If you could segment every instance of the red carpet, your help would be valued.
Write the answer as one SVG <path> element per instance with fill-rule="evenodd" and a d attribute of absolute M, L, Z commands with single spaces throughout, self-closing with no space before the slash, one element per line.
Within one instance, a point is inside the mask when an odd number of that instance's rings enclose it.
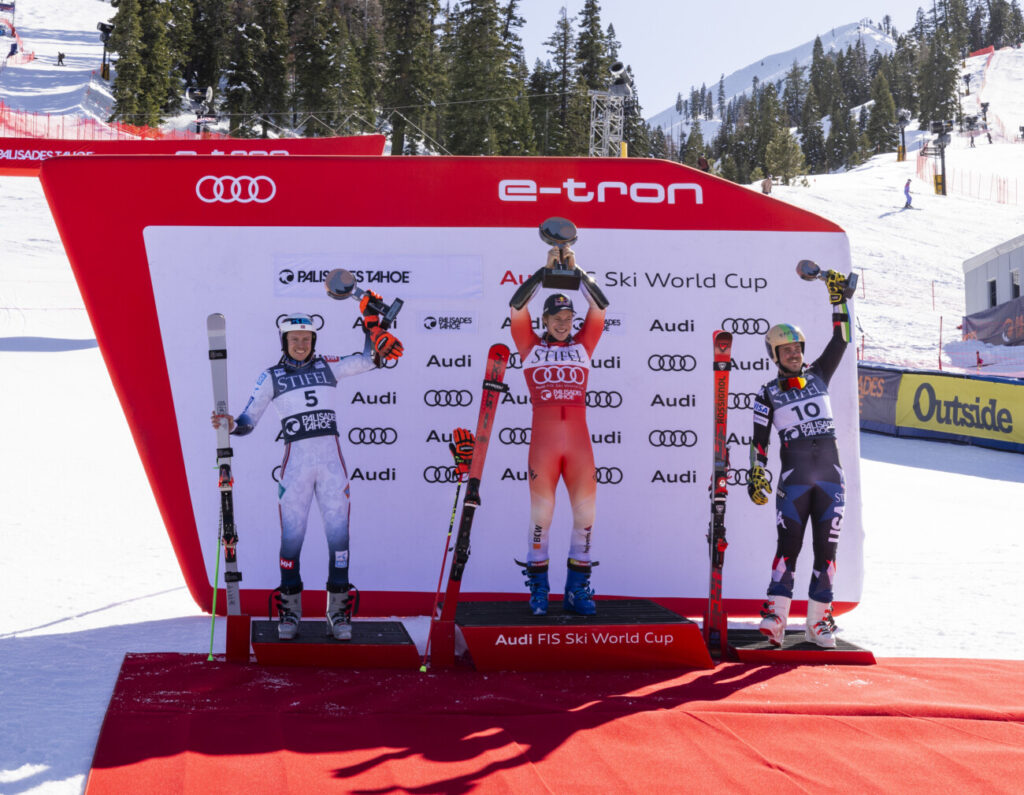
<path fill-rule="evenodd" d="M 98 741 L 86 793 L 165 792 L 313 793 L 610 792 L 897 792 L 1018 793 L 1024 790 L 1024 663 L 1012 661 L 884 659 L 874 666 L 759 666 L 735 663 L 673 676 L 663 672 L 595 673 L 358 672 L 209 663 L 200 655 L 150 654 L 126 656 Z"/>

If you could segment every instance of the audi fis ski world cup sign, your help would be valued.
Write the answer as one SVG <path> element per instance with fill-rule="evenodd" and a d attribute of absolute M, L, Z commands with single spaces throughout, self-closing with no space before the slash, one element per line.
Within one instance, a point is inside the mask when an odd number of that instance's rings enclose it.
<path fill-rule="evenodd" d="M 697 618 L 707 594 L 707 494 L 713 457 L 712 331 L 734 334 L 729 404 L 730 483 L 744 483 L 754 393 L 775 375 L 762 340 L 771 323 L 796 323 L 805 331 L 810 362 L 831 336 L 831 312 L 824 287 L 799 280 L 793 264 L 805 258 L 848 273 L 849 243 L 835 224 L 720 179 L 668 162 L 632 159 L 314 157 L 291 152 L 288 156 L 58 156 L 42 162 L 40 175 L 99 342 L 191 592 L 208 610 L 214 578 L 219 493 L 210 471 L 216 451 L 211 427 L 205 318 L 215 312 L 226 316 L 230 413 L 240 413 L 261 372 L 276 365 L 282 353 L 274 318 L 295 312 L 320 316 L 316 352 L 343 358 L 365 349 L 358 300 L 331 300 L 323 281 L 337 267 L 350 271 L 358 287 L 404 303 L 390 330 L 405 346 L 402 358 L 365 373 L 355 366 L 283 425 L 270 406 L 251 435 L 232 438 L 237 555 L 243 608 L 259 614 L 279 579 L 278 497 L 286 444 L 310 434 L 336 434 L 349 482 L 351 579 L 360 586 L 362 615 L 413 614 L 435 592 L 440 538 L 446 533 L 457 481 L 448 447 L 455 427 L 475 428 L 488 346 L 499 341 L 513 348 L 495 418 L 462 591 L 525 597 L 520 570 L 509 562 L 522 557 L 530 540 L 530 447 L 551 431 L 534 422 L 530 389 L 571 392 L 586 405 L 586 436 L 594 455 L 597 504 L 591 539 L 600 596 L 658 597 Z M 537 226 L 551 216 L 569 217 L 579 230 L 575 256 L 611 301 L 597 346 L 589 358 L 526 362 L 512 344 L 508 300 L 546 260 Z M 728 612 L 756 612 L 772 573 L 775 509 L 757 508 L 739 487 L 729 495 L 724 593 Z M 840 609 L 860 599 L 862 544 L 857 457 L 857 388 L 852 351 L 833 378 L 830 393 L 848 488 L 837 598 Z M 322 588 L 327 551 L 319 509 L 312 509 L 299 565 L 308 592 Z M 559 488 L 550 535 L 552 561 L 566 560 L 573 519 L 568 495 Z M 933 423 L 970 416 L 936 388 L 934 400 L 923 390 L 916 408 Z M 95 184 L 135 198 L 110 216 L 89 192 Z M 572 293 L 577 334 L 589 307 L 583 295 Z M 528 305 L 539 336 L 545 288 Z M 799 559 L 797 579 L 806 583 L 812 556 L 808 548 Z M 116 291 L 103 263 L 119 262 Z M 778 443 L 773 438 L 768 468 L 778 471 Z M 996 411 L 978 411 L 978 421 L 1002 422 Z M 253 142 L 246 147 L 290 147 L 290 142 Z"/>

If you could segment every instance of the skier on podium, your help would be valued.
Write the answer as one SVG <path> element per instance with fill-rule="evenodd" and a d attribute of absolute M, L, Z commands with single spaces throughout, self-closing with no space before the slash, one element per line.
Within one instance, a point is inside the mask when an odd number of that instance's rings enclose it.
<path fill-rule="evenodd" d="M 812 525 L 814 559 L 809 591 L 805 639 L 825 648 L 835 648 L 835 627 L 832 615 L 833 583 L 836 570 L 836 554 L 845 506 L 845 481 L 840 463 L 828 387 L 850 340 L 850 316 L 845 297 L 849 293 L 842 275 L 830 270 L 826 278 L 833 315 L 833 335 L 822 354 L 808 367 L 804 362 L 805 337 L 798 327 L 788 324 L 774 325 L 766 334 L 765 341 L 769 356 L 778 367 L 777 377 L 763 386 L 754 401 L 753 426 L 747 489 L 753 503 L 764 506 L 772 489 L 765 471 L 771 428 L 776 427 L 780 442 L 781 473 L 776 496 L 777 546 L 759 628 L 773 646 L 782 646 L 794 588 L 794 572 L 809 517 Z"/>
<path fill-rule="evenodd" d="M 241 436 L 251 433 L 271 402 L 281 418 L 281 435 L 285 445 L 278 489 L 281 540 L 279 561 L 282 584 L 274 591 L 278 612 L 278 639 L 293 640 L 300 632 L 302 582 L 299 563 L 310 505 L 315 493 L 329 548 L 327 620 L 331 632 L 336 640 L 351 640 L 351 618 L 358 598 L 352 599 L 349 577 L 349 481 L 338 438 L 337 417 L 332 405 L 338 393 L 334 392 L 341 378 L 366 372 L 403 355 L 403 345 L 390 333 L 379 327 L 380 318 L 369 299 L 381 300 L 377 293 L 367 292 L 360 304 L 365 335 L 364 351 L 341 357 L 315 353 L 317 327 L 312 316 L 298 313 L 279 316 L 277 323 L 282 357 L 259 376 L 242 412 L 237 416 L 212 414 L 211 420 L 214 429 L 227 420 L 231 434 Z"/>
<path fill-rule="evenodd" d="M 593 564 L 591 557 L 591 534 L 595 516 L 596 474 L 592 446 L 586 419 L 586 393 L 591 357 L 604 329 L 604 315 L 608 302 L 596 282 L 577 265 L 573 251 L 567 246 L 550 248 L 545 265 L 525 281 L 511 298 L 511 333 L 521 360 L 533 407 L 530 446 L 528 456 L 531 505 L 527 560 L 516 564 L 523 566 L 530 592 L 529 606 L 534 615 L 546 615 L 550 599 L 548 537 L 555 504 L 555 490 L 560 477 L 564 480 L 569 496 L 573 517 L 563 604 L 565 610 L 588 616 L 597 613 L 590 582 Z M 574 307 L 570 298 L 562 293 L 551 294 L 545 299 L 542 319 L 543 337 L 533 331 L 527 306 L 542 283 L 545 269 L 553 269 L 556 264 L 579 274 L 581 291 L 590 308 L 578 333 L 573 334 Z"/>

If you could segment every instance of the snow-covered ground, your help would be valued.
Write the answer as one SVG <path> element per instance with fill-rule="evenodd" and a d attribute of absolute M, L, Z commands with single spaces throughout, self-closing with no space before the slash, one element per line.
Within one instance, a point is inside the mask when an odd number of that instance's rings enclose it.
<path fill-rule="evenodd" d="M 210 618 L 200 614 L 185 588 L 37 179 L 0 178 L 0 213 L 4 229 L 0 269 L 0 415 L 5 417 L 0 468 L 5 606 L 0 623 L 0 793 L 80 793 L 123 653 L 154 651 L 205 652 L 210 646 Z M 862 605 L 839 621 L 843 634 L 882 655 L 1024 659 L 1024 642 L 1012 618 L 1024 563 L 1024 545 L 1016 523 L 1024 495 L 1024 457 L 1010 453 L 861 434 L 861 466 L 865 532 L 865 584 Z M 914 166 L 886 154 L 847 174 L 813 177 L 809 187 L 776 188 L 775 196 L 833 219 L 849 232 L 855 268 L 864 275 L 856 303 L 869 359 L 924 367 L 937 366 L 939 317 L 951 336 L 963 310 L 961 260 L 1021 233 L 1023 209 L 955 196 L 939 197 L 914 176 Z M 37 66 L 9 67 L 0 77 L 0 98 L 15 106 L 58 111 L 71 90 L 52 60 L 58 48 L 68 53 L 71 67 L 81 51 L 100 57 L 93 26 L 111 15 L 106 2 L 50 2 L 19 3 L 21 33 L 41 58 Z M 999 141 L 950 150 L 950 162 L 962 167 L 1024 176 L 1024 146 Z M 902 184 L 914 177 L 916 211 L 903 211 Z M 410 619 L 409 629 L 422 648 L 427 621 Z M 9 85 L 27 86 L 37 84 L 16 97 L 6 93 Z M 218 624 L 214 647 L 223 649 L 222 625 Z"/>

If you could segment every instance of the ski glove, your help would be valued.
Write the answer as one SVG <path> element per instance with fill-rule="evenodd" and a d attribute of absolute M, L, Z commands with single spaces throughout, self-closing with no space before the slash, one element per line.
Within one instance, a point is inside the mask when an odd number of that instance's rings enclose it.
<path fill-rule="evenodd" d="M 376 306 L 371 305 L 371 302 L 378 305 L 383 301 L 382 296 L 373 291 L 366 291 L 361 298 L 359 305 L 360 311 L 363 317 L 363 325 L 365 330 L 370 331 L 379 325 L 380 319 Z"/>
<path fill-rule="evenodd" d="M 397 337 L 375 325 L 370 331 L 370 338 L 374 349 L 378 356 L 383 360 L 395 360 L 401 357 L 404 351 L 404 347 Z"/>
<path fill-rule="evenodd" d="M 452 441 L 448 446 L 454 458 L 456 475 L 460 477 L 468 472 L 475 446 L 475 438 L 470 430 L 462 428 L 457 428 L 453 430 Z"/>
<path fill-rule="evenodd" d="M 759 464 L 751 467 L 748 473 L 748 481 L 747 486 L 748 494 L 753 502 L 758 505 L 765 505 L 768 501 L 768 494 L 772 494 L 772 488 L 767 476 L 764 468 Z"/>
<path fill-rule="evenodd" d="M 832 270 L 828 270 L 826 282 L 828 290 L 830 305 L 836 305 L 841 304 L 845 300 L 846 278 L 843 274 Z"/>

